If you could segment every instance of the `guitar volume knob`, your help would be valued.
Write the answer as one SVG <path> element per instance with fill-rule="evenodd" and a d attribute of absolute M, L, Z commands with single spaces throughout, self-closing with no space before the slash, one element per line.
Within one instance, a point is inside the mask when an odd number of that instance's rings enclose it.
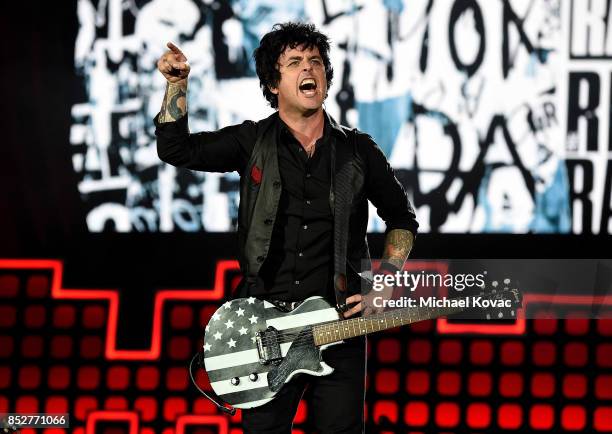
<path fill-rule="evenodd" d="M 239 377 L 235 377 L 230 380 L 231 384 L 235 386 L 239 385 L 240 381 Z"/>
<path fill-rule="evenodd" d="M 251 373 L 249 376 L 250 381 L 254 382 L 258 380 L 258 374 L 256 373 Z"/>

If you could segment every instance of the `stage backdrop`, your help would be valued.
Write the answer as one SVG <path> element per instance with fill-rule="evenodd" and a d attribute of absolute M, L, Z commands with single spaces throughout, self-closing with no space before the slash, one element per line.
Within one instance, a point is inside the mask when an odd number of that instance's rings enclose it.
<path fill-rule="evenodd" d="M 422 232 L 463 233 L 609 233 L 611 185 L 609 153 L 612 149 L 609 135 L 612 43 L 610 0 L 435 0 L 279 1 L 78 0 L 79 31 L 75 43 L 75 68 L 80 80 L 80 93 L 73 102 L 70 141 L 73 167 L 78 177 L 78 188 L 86 208 L 88 229 L 93 232 L 112 229 L 119 232 L 232 231 L 237 219 L 238 174 L 201 173 L 175 169 L 157 158 L 153 121 L 162 101 L 166 81 L 154 67 L 168 40 L 177 43 L 186 54 L 192 66 L 188 99 L 191 131 L 215 129 L 247 119 L 259 119 L 271 113 L 259 89 L 251 53 L 274 23 L 292 20 L 313 22 L 333 40 L 332 61 L 336 76 L 325 107 L 339 122 L 369 132 L 386 154 L 415 205 Z M 372 212 L 369 229 L 378 232 L 385 227 Z"/>

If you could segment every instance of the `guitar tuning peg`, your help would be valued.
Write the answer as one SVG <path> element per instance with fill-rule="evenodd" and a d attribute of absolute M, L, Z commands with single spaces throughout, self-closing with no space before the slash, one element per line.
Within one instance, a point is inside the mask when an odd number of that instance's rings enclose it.
<path fill-rule="evenodd" d="M 509 278 L 507 278 L 503 280 L 504 284 L 508 285 L 511 281 Z"/>
<path fill-rule="evenodd" d="M 499 319 L 503 318 L 503 312 L 500 311 L 498 314 L 498 318 L 501 318 Z"/>
<path fill-rule="evenodd" d="M 489 320 L 491 319 L 491 317 L 489 313 L 486 314 L 486 319 Z"/>
<path fill-rule="evenodd" d="M 493 287 L 497 287 L 498 286 L 498 282 L 497 281 L 493 281 L 492 284 Z"/>

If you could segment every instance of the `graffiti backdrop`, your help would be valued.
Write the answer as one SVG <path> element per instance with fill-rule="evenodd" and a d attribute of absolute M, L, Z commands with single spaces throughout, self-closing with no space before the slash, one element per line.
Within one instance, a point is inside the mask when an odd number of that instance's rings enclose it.
<path fill-rule="evenodd" d="M 608 136 L 612 32 L 608 32 L 609 0 L 416 0 L 304 1 L 78 0 L 79 31 L 75 45 L 75 67 L 81 78 L 81 96 L 72 109 L 71 143 L 74 169 L 79 175 L 79 190 L 88 209 L 87 222 L 90 231 L 232 231 L 237 219 L 238 174 L 201 173 L 177 169 L 159 161 L 156 152 L 153 119 L 162 102 L 166 83 L 154 64 L 170 40 L 182 47 L 192 66 L 188 98 L 191 132 L 215 129 L 247 119 L 259 119 L 271 113 L 259 89 L 251 53 L 274 23 L 291 20 L 312 21 L 333 40 L 332 59 L 336 78 L 325 107 L 340 122 L 371 134 L 386 154 L 414 204 L 423 231 L 455 233 L 509 232 L 514 233 L 609 233 L 611 185 L 608 158 L 612 143 Z M 370 230 L 379 231 L 385 227 L 371 211 Z"/>

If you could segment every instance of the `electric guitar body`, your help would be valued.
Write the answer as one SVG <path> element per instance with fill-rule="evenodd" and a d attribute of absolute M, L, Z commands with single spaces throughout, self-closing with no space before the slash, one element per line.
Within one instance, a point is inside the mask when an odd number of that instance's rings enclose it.
<path fill-rule="evenodd" d="M 271 401 L 285 384 L 298 374 L 320 376 L 332 374 L 333 369 L 322 360 L 322 352 L 331 345 L 340 343 L 346 339 L 463 311 L 463 307 L 425 308 L 406 308 L 393 310 L 362 317 L 343 319 L 334 307 L 321 297 L 312 297 L 307 299 L 291 312 L 286 312 L 269 302 L 250 297 L 227 301 L 214 313 L 205 329 L 203 360 L 213 390 L 223 401 L 237 408 L 253 408 Z M 517 289 L 495 289 L 487 298 L 500 302 L 504 300 L 511 302 L 495 313 L 487 312 L 487 318 L 511 319 L 516 317 L 516 311 L 520 304 L 520 295 Z"/>

